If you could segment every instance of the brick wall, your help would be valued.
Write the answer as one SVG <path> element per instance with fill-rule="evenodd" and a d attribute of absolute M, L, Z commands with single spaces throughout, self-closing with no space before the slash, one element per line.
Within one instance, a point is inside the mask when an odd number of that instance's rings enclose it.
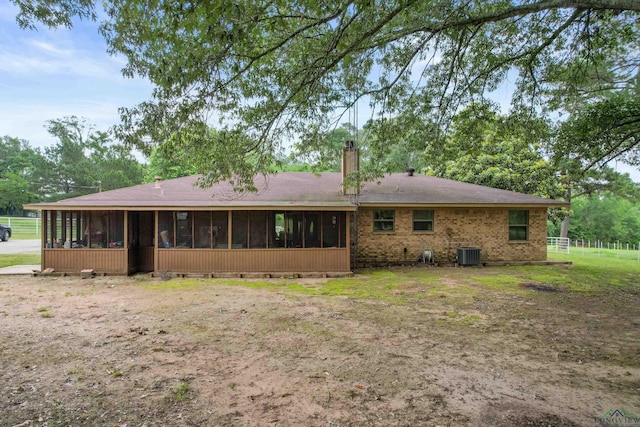
<path fill-rule="evenodd" d="M 433 250 L 437 261 L 449 261 L 455 258 L 457 246 L 471 246 L 481 248 L 481 261 L 530 261 L 546 259 L 547 215 L 547 208 L 529 208 L 529 233 L 527 241 L 510 242 L 508 238 L 508 208 L 434 208 L 434 221 L 433 232 L 413 232 L 413 210 L 409 208 L 395 208 L 395 228 L 393 232 L 373 232 L 373 209 L 360 207 L 358 213 L 358 264 L 408 263 L 417 261 L 420 257 L 422 249 Z"/>

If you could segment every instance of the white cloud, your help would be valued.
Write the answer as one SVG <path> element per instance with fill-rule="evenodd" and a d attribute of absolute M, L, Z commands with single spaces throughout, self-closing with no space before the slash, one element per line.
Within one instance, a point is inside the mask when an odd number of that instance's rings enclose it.
<path fill-rule="evenodd" d="M 42 39 L 31 38 L 16 44 L 7 44 L 3 43 L 0 47 L 0 71 L 19 77 L 40 76 L 44 75 L 51 76 L 59 75 L 67 78 L 71 76 L 88 77 L 106 79 L 123 79 L 120 73 L 121 61 L 113 61 L 105 52 L 90 52 L 84 49 L 78 49 L 71 43 L 56 44 Z"/>
<path fill-rule="evenodd" d="M 99 34 L 95 23 L 80 23 L 70 30 L 64 29 L 53 30 L 39 27 L 37 31 L 20 29 L 15 22 L 16 9 L 0 6 L 0 20 L 12 19 L 14 23 L 0 26 L 0 135 L 8 135 L 28 140 L 32 146 L 42 147 L 55 143 L 44 128 L 46 121 L 73 115 L 85 118 L 99 130 L 105 130 L 119 122 L 118 108 L 135 105 L 150 96 L 152 86 L 147 79 L 124 79 L 120 71 L 124 64 L 123 59 L 106 54 L 106 43 Z"/>
<path fill-rule="evenodd" d="M 26 43 L 44 52 L 50 53 L 50 54 L 58 56 L 71 57 L 73 52 L 68 49 L 61 49 L 51 43 L 40 40 L 33 39 L 29 39 Z"/>

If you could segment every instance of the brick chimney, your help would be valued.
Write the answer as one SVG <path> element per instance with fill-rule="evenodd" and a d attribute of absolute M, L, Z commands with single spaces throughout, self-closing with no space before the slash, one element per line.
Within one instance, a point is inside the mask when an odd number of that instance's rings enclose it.
<path fill-rule="evenodd" d="M 359 169 L 359 150 L 355 147 L 355 142 L 351 140 L 347 140 L 343 149 L 342 158 L 342 191 L 344 195 L 354 195 L 359 194 L 359 185 L 355 184 L 347 184 L 344 179 L 351 174 L 357 172 Z"/>

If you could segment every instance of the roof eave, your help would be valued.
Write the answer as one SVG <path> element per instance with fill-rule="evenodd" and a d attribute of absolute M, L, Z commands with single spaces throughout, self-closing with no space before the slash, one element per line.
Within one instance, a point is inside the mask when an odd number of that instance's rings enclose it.
<path fill-rule="evenodd" d="M 358 206 L 365 207 L 380 207 L 413 208 L 417 207 L 452 208 L 529 208 L 533 207 L 548 208 L 569 208 L 571 204 L 562 202 L 540 202 L 530 203 L 516 202 L 512 203 L 508 202 L 504 202 L 490 203 L 486 202 L 482 203 L 464 202 L 453 203 L 423 202 L 402 202 L 398 203 L 394 202 L 360 202 Z"/>
<path fill-rule="evenodd" d="M 160 206 L 142 205 L 138 206 L 134 205 L 63 205 L 53 203 L 51 204 L 32 204 L 24 205 L 22 209 L 29 210 L 52 210 L 69 211 L 73 210 L 92 211 L 117 210 L 130 211 L 164 211 L 187 210 L 195 211 L 230 210 L 307 210 L 311 209 L 321 211 L 355 211 L 357 206 L 350 204 L 325 204 L 321 205 L 315 204 L 285 204 L 251 205 L 210 205 L 206 206 L 188 205 L 172 205 Z"/>

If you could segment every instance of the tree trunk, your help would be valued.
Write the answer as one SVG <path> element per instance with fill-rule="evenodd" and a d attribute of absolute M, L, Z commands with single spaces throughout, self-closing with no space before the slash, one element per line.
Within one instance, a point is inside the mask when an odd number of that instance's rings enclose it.
<path fill-rule="evenodd" d="M 561 225 L 560 236 L 560 237 L 565 238 L 569 237 L 568 236 L 569 227 L 570 223 L 570 216 L 568 213 L 567 215 L 563 220 Z M 564 198 L 565 202 L 569 204 L 571 203 L 571 188 L 568 188 Z"/>

